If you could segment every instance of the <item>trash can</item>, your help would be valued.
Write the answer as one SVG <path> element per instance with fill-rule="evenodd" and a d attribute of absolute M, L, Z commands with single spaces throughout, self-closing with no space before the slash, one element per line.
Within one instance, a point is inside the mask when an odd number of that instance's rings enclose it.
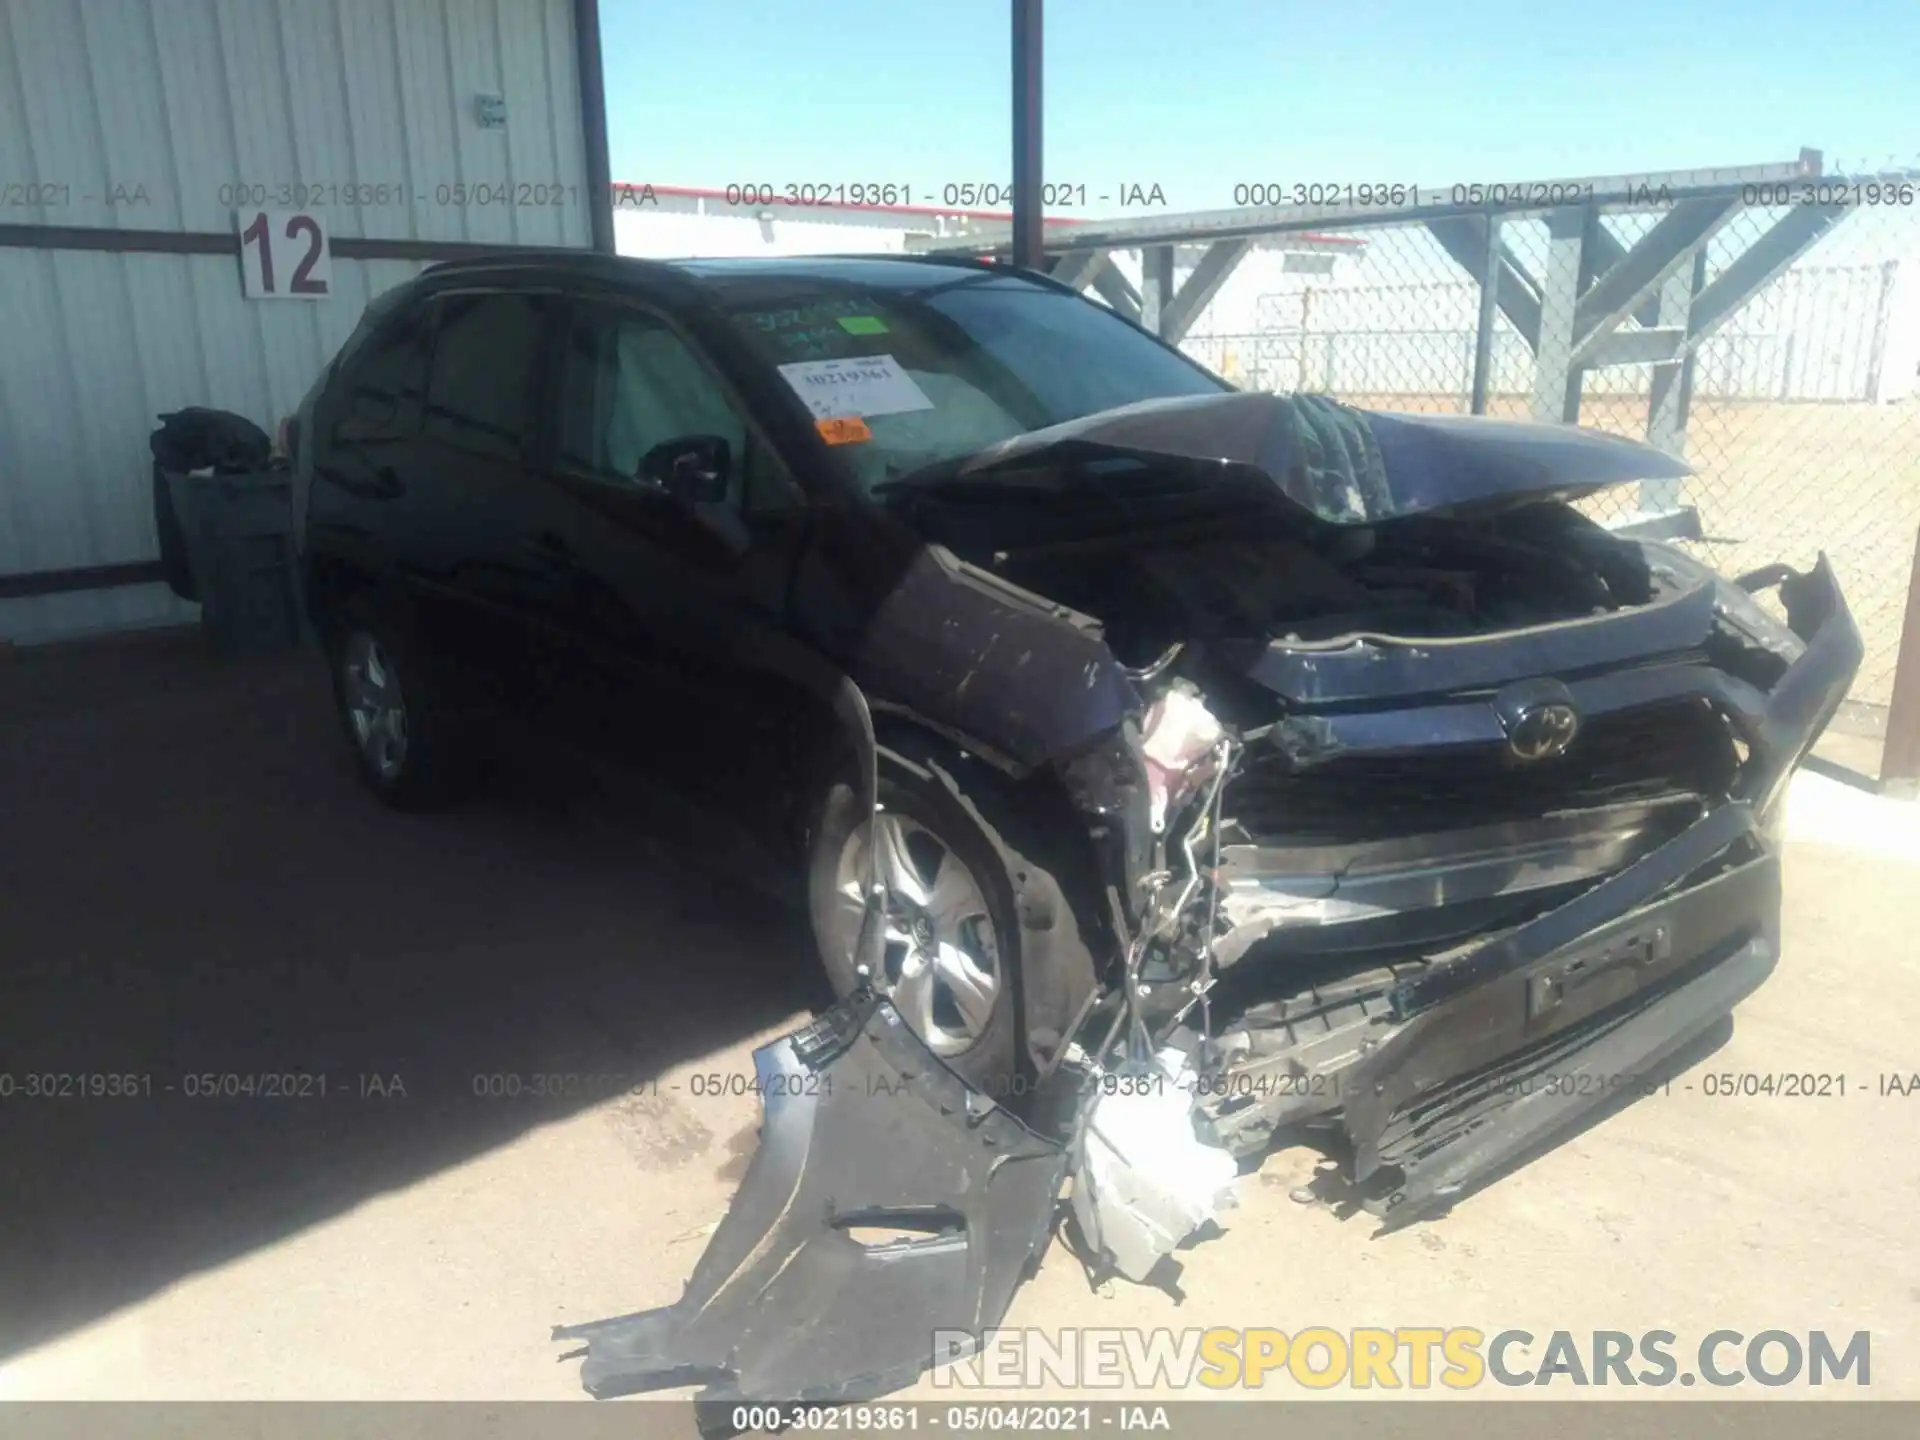
<path fill-rule="evenodd" d="M 179 523 L 195 593 L 201 605 L 201 624 L 217 653 L 236 658 L 296 649 L 307 640 L 295 575 L 290 502 L 290 471 L 280 467 L 250 472 L 228 473 L 164 471 L 174 514 Z"/>

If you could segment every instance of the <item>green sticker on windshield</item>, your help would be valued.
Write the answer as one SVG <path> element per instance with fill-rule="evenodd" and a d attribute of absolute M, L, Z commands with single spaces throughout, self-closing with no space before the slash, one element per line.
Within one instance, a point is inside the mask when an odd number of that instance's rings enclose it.
<path fill-rule="evenodd" d="M 838 323 L 848 333 L 856 335 L 871 335 L 887 333 L 888 328 L 881 318 L 874 316 L 855 315 L 840 318 Z"/>

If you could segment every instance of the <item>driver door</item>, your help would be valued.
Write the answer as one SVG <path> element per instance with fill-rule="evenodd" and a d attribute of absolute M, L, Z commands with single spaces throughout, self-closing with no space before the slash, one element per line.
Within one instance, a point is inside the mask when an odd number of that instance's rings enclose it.
<path fill-rule="evenodd" d="M 804 533 L 805 499 L 737 399 L 700 352 L 664 315 L 623 303 L 576 299 L 556 330 L 551 372 L 557 377 L 546 444 L 544 519 L 528 542 L 561 579 L 566 650 L 567 729 L 591 752 L 626 766 L 653 772 L 697 793 L 750 806 L 786 750 L 785 722 L 801 711 L 777 660 L 794 646 L 783 621 L 788 582 Z"/>

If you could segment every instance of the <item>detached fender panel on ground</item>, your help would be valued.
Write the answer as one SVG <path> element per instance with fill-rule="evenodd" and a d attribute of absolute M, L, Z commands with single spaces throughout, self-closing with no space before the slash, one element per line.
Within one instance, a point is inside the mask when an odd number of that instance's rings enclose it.
<path fill-rule="evenodd" d="M 901 1388 L 957 1354 L 934 1352 L 936 1331 L 981 1333 L 999 1323 L 1014 1291 L 1047 1246 L 1066 1153 L 950 1073 L 882 998 L 855 995 L 811 1025 L 755 1052 L 756 1071 L 766 1113 L 760 1144 L 735 1199 L 676 1305 L 556 1330 L 553 1338 L 584 1340 L 583 1386 L 599 1398 L 702 1383 L 701 1401 L 838 1401 L 868 1399 Z"/>

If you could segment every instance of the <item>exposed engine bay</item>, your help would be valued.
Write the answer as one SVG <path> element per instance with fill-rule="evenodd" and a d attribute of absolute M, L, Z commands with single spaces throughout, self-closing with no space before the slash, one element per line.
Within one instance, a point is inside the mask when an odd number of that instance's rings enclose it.
<path fill-rule="evenodd" d="M 1200 646 L 1236 642 L 1317 643 L 1365 632 L 1416 638 L 1457 637 L 1548 623 L 1644 603 L 1653 596 L 1651 576 L 1635 548 L 1610 537 L 1572 510 L 1554 505 L 1473 522 L 1446 517 L 1419 517 L 1351 530 L 1235 518 L 1169 535 L 1157 529 L 1024 549 L 1002 548 L 991 559 L 992 569 L 1019 584 L 1100 618 L 1117 659 L 1142 666 L 1177 642 Z"/>

